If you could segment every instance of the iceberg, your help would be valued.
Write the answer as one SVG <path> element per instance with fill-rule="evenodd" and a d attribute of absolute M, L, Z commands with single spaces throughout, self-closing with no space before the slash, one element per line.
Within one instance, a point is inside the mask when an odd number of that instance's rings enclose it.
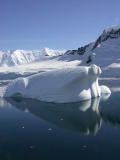
<path fill-rule="evenodd" d="M 102 93 L 103 94 L 109 94 L 111 93 L 110 89 L 106 86 L 104 86 L 100 87 L 98 81 L 99 76 L 101 73 L 101 68 L 93 64 L 90 66 L 81 66 L 69 67 L 58 69 L 56 69 L 44 72 L 39 73 L 23 78 L 18 78 L 14 80 L 7 85 L 3 87 L 0 88 L 0 96 L 3 97 L 20 97 L 37 99 L 43 101 L 60 103 L 77 102 L 90 99 L 96 97 L 100 97 Z"/>

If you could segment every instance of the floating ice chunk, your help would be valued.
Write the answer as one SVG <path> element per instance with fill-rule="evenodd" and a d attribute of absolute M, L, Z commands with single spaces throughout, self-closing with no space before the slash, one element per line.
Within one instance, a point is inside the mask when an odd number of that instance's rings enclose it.
<path fill-rule="evenodd" d="M 111 94 L 111 92 L 109 88 L 107 86 L 103 85 L 99 87 L 101 88 L 101 94 Z"/>
<path fill-rule="evenodd" d="M 11 97 L 17 95 L 27 98 L 32 98 L 44 101 L 52 102 L 65 103 L 70 102 L 74 102 L 86 100 L 95 97 L 101 96 L 101 89 L 103 89 L 102 93 L 107 92 L 108 92 L 109 89 L 106 90 L 107 87 L 100 87 L 98 83 L 98 78 L 101 73 L 101 68 L 95 65 L 90 65 L 92 66 L 80 66 L 58 69 L 36 74 L 25 78 L 19 78 L 8 84 L 4 92 L 3 96 L 6 97 Z M 2 88 L 0 88 L 1 92 Z"/>

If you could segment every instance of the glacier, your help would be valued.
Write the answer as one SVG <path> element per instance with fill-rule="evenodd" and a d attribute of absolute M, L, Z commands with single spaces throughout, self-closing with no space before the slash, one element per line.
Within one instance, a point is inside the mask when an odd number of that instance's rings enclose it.
<path fill-rule="evenodd" d="M 90 99 L 92 98 L 101 96 L 101 94 L 109 94 L 111 93 L 110 89 L 106 86 L 99 86 L 98 79 L 98 78 L 101 73 L 101 68 L 95 65 L 90 65 L 92 66 L 78 66 L 61 68 L 48 71 L 39 73 L 23 78 L 18 78 L 7 84 L 6 86 L 0 87 L 0 96 L 3 97 L 15 97 L 20 96 L 20 97 L 37 99 L 43 101 L 61 103 L 76 102 Z"/>

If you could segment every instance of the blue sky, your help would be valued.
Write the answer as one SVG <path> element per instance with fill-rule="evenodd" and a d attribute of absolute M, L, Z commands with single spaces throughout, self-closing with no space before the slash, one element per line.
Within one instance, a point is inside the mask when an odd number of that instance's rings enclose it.
<path fill-rule="evenodd" d="M 113 25 L 120 25 L 120 0 L 0 0 L 0 49 L 37 49 L 46 47 L 60 49 L 73 49 L 77 48 L 82 45 L 86 44 L 95 40 L 102 31 L 103 29 Z"/>

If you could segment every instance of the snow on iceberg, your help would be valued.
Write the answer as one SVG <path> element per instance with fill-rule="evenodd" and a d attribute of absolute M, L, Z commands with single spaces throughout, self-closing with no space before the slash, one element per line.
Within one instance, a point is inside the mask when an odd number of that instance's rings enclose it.
<path fill-rule="evenodd" d="M 101 68 L 95 65 L 90 65 L 92 66 L 82 66 L 72 67 L 61 69 L 57 69 L 45 72 L 40 73 L 24 78 L 18 78 L 10 83 L 5 87 L 4 88 L 0 87 L 0 92 L 2 92 L 1 96 L 4 97 L 21 96 L 27 98 L 32 98 L 44 101 L 53 102 L 64 103 L 71 102 L 75 102 L 90 99 L 94 97 L 102 96 L 101 95 L 102 91 L 101 92 L 101 88 L 98 83 L 98 78 L 101 73 Z M 105 88 L 103 85 L 102 89 L 104 88 L 104 93 L 110 93 L 110 90 L 105 85 Z"/>

